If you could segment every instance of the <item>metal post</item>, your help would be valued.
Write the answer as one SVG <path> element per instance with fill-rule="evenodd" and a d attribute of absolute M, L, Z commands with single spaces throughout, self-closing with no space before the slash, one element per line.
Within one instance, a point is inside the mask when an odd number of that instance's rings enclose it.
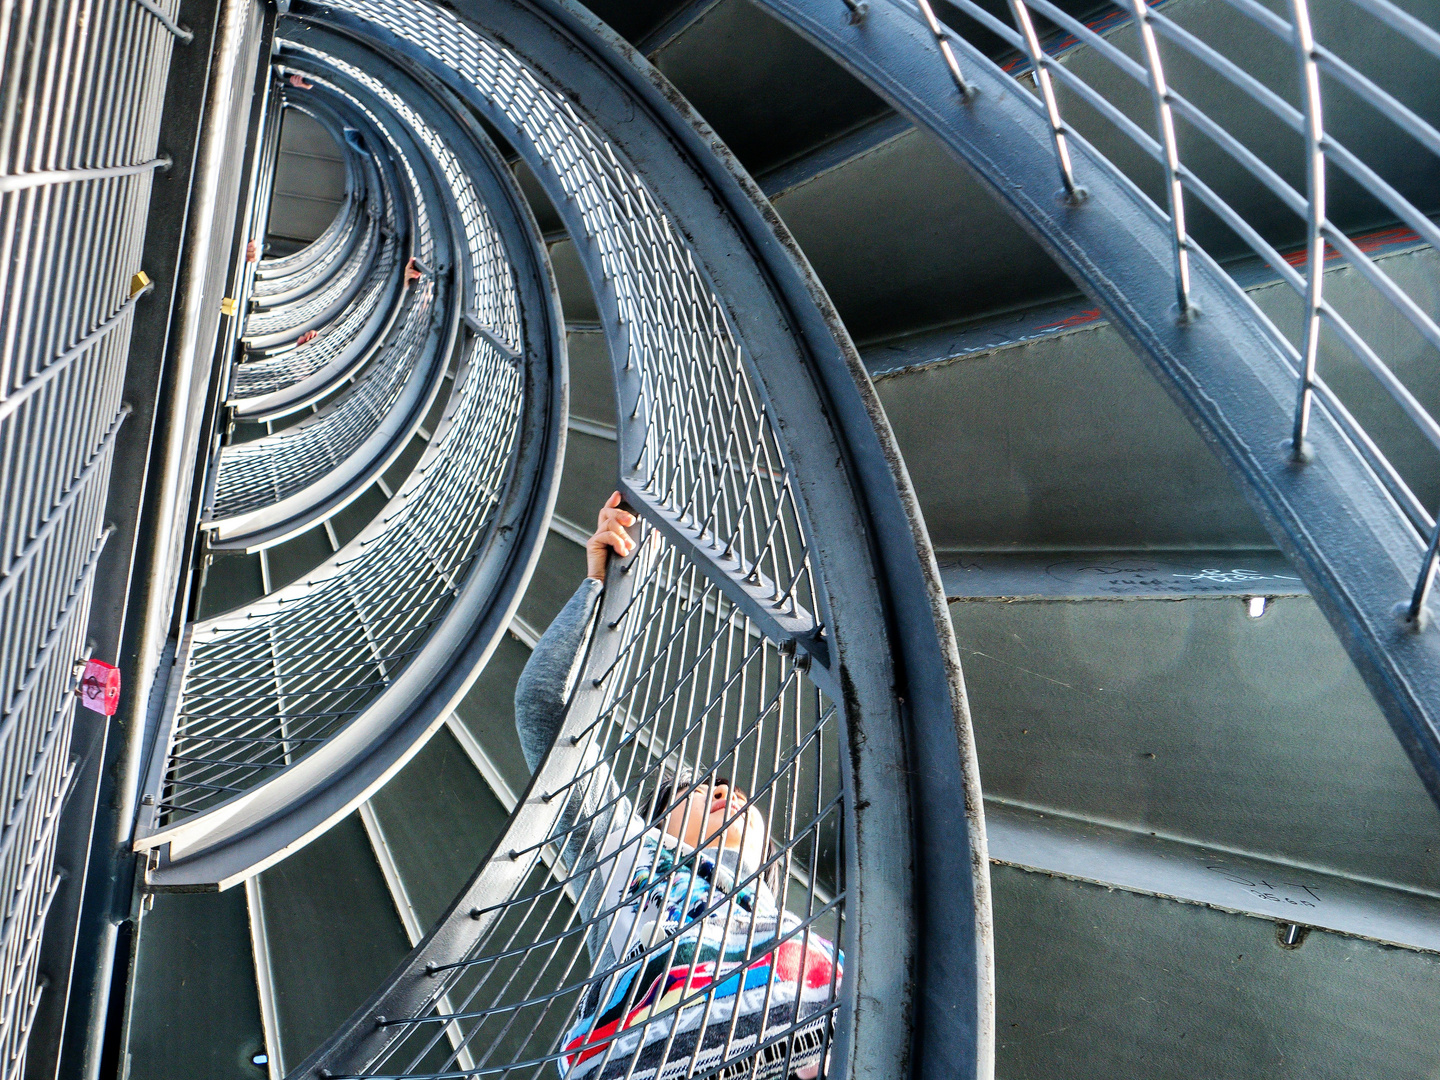
<path fill-rule="evenodd" d="M 1193 314 L 1188 253 L 1189 240 L 1186 227 L 1183 186 L 1180 177 L 1180 163 L 1170 99 L 1147 0 L 1131 0 L 1147 69 L 1162 147 L 1167 197 L 1171 220 L 1171 239 L 1175 271 L 1175 289 L 1179 322 L 1187 322 Z"/>
<path fill-rule="evenodd" d="M 1302 370 L 1295 413 L 1291 455 L 1297 462 L 1308 459 L 1306 437 L 1312 408 L 1321 314 L 1324 267 L 1326 200 L 1326 167 L 1323 143 L 1324 137 L 1319 71 L 1315 61 L 1315 47 L 1307 0 L 1291 0 L 1296 57 L 1299 68 L 1301 98 L 1303 111 L 1308 195 L 1307 220 L 1307 278 L 1304 338 L 1301 354 Z M 1412 604 L 1422 603 L 1422 591 L 1428 590 L 1426 570 Z M 1433 561 L 1434 543 L 1426 565 Z"/>

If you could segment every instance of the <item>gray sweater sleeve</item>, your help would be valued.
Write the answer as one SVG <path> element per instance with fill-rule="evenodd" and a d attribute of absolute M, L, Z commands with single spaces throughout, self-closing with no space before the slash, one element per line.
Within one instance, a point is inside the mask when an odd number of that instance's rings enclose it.
<path fill-rule="evenodd" d="M 554 740 L 564 716 L 568 690 L 602 586 L 598 580 L 587 577 L 539 640 L 516 685 L 515 700 L 515 724 L 527 765 L 533 774 Z"/>
<path fill-rule="evenodd" d="M 515 713 L 517 731 L 529 769 L 534 772 L 552 745 L 564 719 L 569 691 L 601 588 L 601 582 L 587 577 L 538 642 L 516 686 Z M 580 818 L 595 818 L 588 827 L 577 830 L 562 847 L 561 861 L 571 875 L 583 875 L 597 865 L 608 839 L 611 850 L 619 837 L 641 834 L 646 826 L 634 818 L 630 799 L 624 798 L 604 764 L 600 762 L 586 782 L 574 791 L 556 821 L 555 835 L 565 835 Z M 588 921 L 600 907 L 607 880 L 612 877 L 613 856 L 593 874 L 579 879 L 584 893 L 578 898 L 581 917 Z M 604 966 L 614 961 L 607 948 L 608 920 L 601 920 L 586 934 L 590 954 Z"/>

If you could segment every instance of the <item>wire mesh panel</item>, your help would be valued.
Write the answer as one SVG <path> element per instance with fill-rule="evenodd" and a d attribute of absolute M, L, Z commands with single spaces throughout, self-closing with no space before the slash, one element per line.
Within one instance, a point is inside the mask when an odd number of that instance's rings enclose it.
<path fill-rule="evenodd" d="M 400 250 L 409 236 L 409 254 L 433 262 L 433 247 L 426 207 L 397 202 L 399 184 L 406 184 L 404 191 L 415 191 L 414 175 L 381 182 L 380 174 L 390 172 L 389 164 L 373 159 L 362 163 L 375 202 L 365 204 L 369 212 L 357 214 L 352 225 L 355 234 L 347 258 L 330 262 L 320 259 L 313 266 L 327 265 L 329 276 L 323 285 L 284 304 L 248 315 L 244 332 L 253 349 L 232 373 L 230 400 L 255 414 L 257 399 L 271 399 L 332 366 L 349 374 L 372 355 L 377 334 L 388 327 L 385 307 L 400 304 L 404 259 Z M 306 330 L 314 329 L 317 336 L 300 345 L 299 336 Z M 303 406 L 307 398 L 285 402 L 289 410 Z M 366 126 L 386 140 L 383 127 Z"/>
<path fill-rule="evenodd" d="M 470 889 L 459 912 L 473 939 L 457 958 L 432 966 L 408 1017 L 386 1016 L 382 1027 L 391 1044 L 356 1075 L 539 1077 L 559 1072 L 578 1077 L 825 1075 L 844 973 L 846 889 L 837 709 L 807 676 L 807 656 L 771 642 L 689 557 L 654 529 L 643 529 L 640 548 L 624 567 L 612 570 L 591 653 L 552 754 L 536 781 L 537 840 L 515 847 L 513 829 L 491 861 L 499 867 Z M 689 840 L 677 840 L 659 824 L 671 819 Z"/>
<path fill-rule="evenodd" d="M 227 887 L 279 855 L 294 839 L 231 850 L 229 828 L 257 813 L 283 833 L 303 808 L 333 820 L 344 814 L 309 799 L 317 786 L 353 780 L 360 792 L 375 783 L 335 763 L 395 754 L 405 761 L 443 718 L 443 706 L 428 701 L 432 679 L 471 679 L 504 627 L 538 550 L 558 458 L 559 322 L 537 235 L 513 214 L 523 196 L 502 184 L 499 153 L 472 151 L 466 165 L 420 113 L 383 83 L 335 58 L 281 43 L 317 91 L 344 101 L 385 139 L 409 190 L 445 193 L 413 204 L 421 275 L 407 332 L 432 337 L 423 355 L 453 362 L 454 387 L 438 425 L 405 484 L 369 527 L 306 578 L 240 611 L 193 626 L 187 642 L 162 768 L 152 781 L 153 806 L 141 818 L 137 848 L 168 847 L 168 862 L 152 869 L 152 884 L 180 859 L 221 849 L 229 871 L 201 880 Z M 315 421 L 316 445 L 366 424 L 365 406 L 383 407 L 386 380 L 416 374 L 376 367 L 373 381 Z M 394 363 L 419 364 L 416 350 L 402 337 L 394 344 Z M 481 191 L 512 199 L 497 210 L 481 198 Z M 179 865 L 173 874 L 211 873 L 193 862 Z M 307 839 L 324 825 L 293 825 Z"/>
<path fill-rule="evenodd" d="M 174 37 L 164 24 L 178 4 L 163 0 L 152 11 L 129 0 L 97 3 L 11 4 L 0 21 L 0 326 L 0 777 L 0 1077 L 17 1076 L 24 1070 L 28 1035 L 44 987 L 35 976 L 40 938 L 60 880 L 53 866 L 56 826 L 76 768 L 70 749 L 76 706 L 74 664 L 89 655 L 85 635 L 97 562 L 111 531 L 104 517 L 115 439 L 129 411 L 121 397 L 134 307 L 148 289 L 140 264 L 153 171 L 166 164 L 157 152 L 161 105 Z"/>
<path fill-rule="evenodd" d="M 430 629 L 441 619 L 485 540 L 488 522 L 508 473 L 509 452 L 520 413 L 521 379 L 510 357 L 482 338 L 470 338 L 458 379 L 457 397 L 413 477 L 380 519 L 306 581 L 244 612 L 197 625 L 177 716 L 160 808 L 168 822 L 209 809 L 305 755 L 373 701 L 423 645 Z M 491 265 L 505 253 L 482 244 L 473 253 L 475 278 L 509 280 L 508 264 Z M 518 310 L 508 289 L 500 297 L 499 321 L 518 350 Z M 472 207 L 481 237 L 493 226 L 466 183 L 459 198 Z M 428 224 L 419 229 L 423 254 L 433 257 Z M 418 293 L 421 318 L 428 320 L 430 288 Z"/>
<path fill-rule="evenodd" d="M 692 202 L 650 186 L 644 169 L 676 183 L 688 167 L 655 149 L 683 145 L 684 135 L 619 124 L 650 157 L 638 167 L 621 141 L 575 106 L 591 93 L 628 119 L 660 111 L 654 103 L 608 104 L 631 91 L 584 82 L 572 37 L 544 57 L 576 82 L 559 86 L 543 60 L 532 67 L 512 43 L 541 37 L 545 25 L 506 6 L 495 37 L 441 6 L 351 1 L 297 9 L 304 17 L 331 22 L 444 81 L 507 135 L 545 186 L 581 251 L 610 341 L 619 409 L 620 486 L 639 515 L 639 549 L 610 571 L 578 663 L 562 616 L 536 647 L 543 674 L 521 678 L 516 712 L 547 702 L 561 718 L 548 754 L 521 738 L 536 775 L 496 847 L 450 910 L 384 988 L 292 1076 L 367 1077 L 806 1077 L 843 1075 L 856 1055 L 906 1057 L 885 1010 L 907 996 L 903 939 L 911 912 L 907 870 L 880 865 L 910 848 L 904 819 L 869 780 L 873 769 L 905 784 L 884 732 L 896 685 L 878 609 L 847 606 L 875 577 L 849 558 L 866 558 L 836 430 L 792 338 L 768 335 L 762 300 L 737 319 L 738 296 L 716 286 L 717 268 L 738 288 L 797 274 L 780 260 L 760 274 L 716 212 L 724 185 L 696 186 Z M 881 870 L 893 901 L 883 929 L 858 906 L 857 873 Z M 874 1041 L 860 1051 L 855 999 L 868 969 L 887 984 L 885 1005 L 865 1017 Z M 879 817 L 893 844 L 862 857 L 855 822 Z M 857 971 L 860 929 L 899 932 Z M 950 754 L 958 751 L 951 685 L 929 698 L 944 715 Z M 850 372 L 832 390 L 845 402 L 859 399 Z M 975 942 L 968 899 L 958 937 Z M 954 885 L 967 897 L 980 859 Z M 866 730 L 867 751 L 858 752 L 852 723 Z M 950 841 L 967 849 L 975 835 L 962 829 Z M 894 478 L 881 466 L 876 497 Z M 566 613 L 596 593 L 586 585 Z M 927 613 L 928 648 L 940 644 Z M 833 322 L 818 331 L 833 350 Z"/>
<path fill-rule="evenodd" d="M 225 543 L 283 520 L 289 523 L 282 531 L 266 530 L 266 542 L 274 542 L 319 522 L 318 512 L 332 513 L 344 504 L 333 497 L 344 479 L 359 474 L 372 477 L 398 453 L 418 425 L 448 359 L 441 350 L 444 320 L 432 278 L 422 278 L 411 292 L 401 314 L 354 387 L 318 414 L 296 426 L 254 441 L 222 447 L 218 456 L 215 495 L 209 517 L 217 537 Z M 417 256 L 428 266 L 437 260 L 425 193 L 418 189 L 384 194 L 387 204 L 412 207 L 406 215 L 417 223 Z M 360 103 L 317 76 L 310 94 L 318 98 L 331 93 L 358 110 Z M 457 169 L 448 183 L 460 190 L 455 205 L 469 207 L 477 201 Z M 430 153 L 440 152 L 439 166 L 454 159 L 423 123 L 417 130 L 430 134 L 422 143 Z M 375 128 L 376 137 L 392 145 L 395 156 L 404 157 L 386 129 Z M 354 459 L 364 446 L 376 457 L 367 461 Z M 418 179 L 411 170 L 395 177 L 409 183 Z M 383 184 L 390 172 L 376 173 Z"/>

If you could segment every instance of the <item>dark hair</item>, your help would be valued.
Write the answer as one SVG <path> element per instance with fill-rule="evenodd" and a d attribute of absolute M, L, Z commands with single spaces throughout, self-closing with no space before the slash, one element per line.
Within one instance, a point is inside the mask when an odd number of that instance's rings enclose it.
<path fill-rule="evenodd" d="M 678 805 L 680 800 L 703 785 L 713 787 L 732 787 L 729 777 L 719 776 L 707 781 L 698 781 L 688 769 L 678 773 L 667 768 L 661 774 L 649 805 L 649 811 L 646 816 L 650 826 L 658 826 Z M 767 833 L 765 861 L 769 863 L 760 876 L 778 902 L 780 897 L 782 866 L 781 861 L 776 858 L 780 850 Z"/>

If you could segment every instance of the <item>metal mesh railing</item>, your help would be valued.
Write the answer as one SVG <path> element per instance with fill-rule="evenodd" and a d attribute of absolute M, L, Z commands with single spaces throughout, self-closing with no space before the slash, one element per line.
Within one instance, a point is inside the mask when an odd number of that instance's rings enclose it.
<path fill-rule="evenodd" d="M 248 314 L 245 330 L 246 340 L 256 346 L 274 344 L 285 337 L 319 325 L 324 319 L 346 303 L 363 284 L 367 271 L 378 256 L 384 239 L 377 220 L 367 217 L 361 226 L 357 243 L 345 260 L 335 267 L 323 286 L 300 298 L 271 306 L 264 306 Z"/>
<path fill-rule="evenodd" d="M 586 1077 L 723 1076 L 778 1077 L 822 1075 L 826 1068 L 845 963 L 838 950 L 846 912 L 837 710 L 806 675 L 808 656 L 776 647 L 679 547 L 643 526 L 641 546 L 623 569 L 613 569 L 590 656 L 555 748 L 535 782 L 543 800 L 528 843 L 515 845 L 513 830 L 460 907 L 470 940 L 453 958 L 434 963 L 407 1015 L 379 1019 L 390 1044 L 354 1076 Z M 719 783 L 748 795 L 685 846 L 667 840 L 655 818 L 685 815 L 693 792 L 706 801 Z"/>
<path fill-rule="evenodd" d="M 506 251 L 489 216 L 456 163 L 425 124 L 386 88 L 351 68 L 344 73 L 362 83 L 430 143 L 460 209 L 457 227 L 467 241 L 468 257 L 460 289 L 465 305 L 491 319 L 503 348 L 477 334 L 463 346 L 453 399 L 411 477 L 375 522 L 307 578 L 239 613 L 195 625 L 157 808 L 162 830 L 255 787 L 310 754 L 378 699 L 422 650 L 458 596 L 484 547 L 506 484 L 524 403 L 524 381 L 514 358 L 522 348 L 518 303 Z M 414 187 L 416 167 L 391 145 Z M 351 98 L 380 131 L 386 128 L 358 99 Z M 426 237 L 431 227 L 416 209 Z"/>
<path fill-rule="evenodd" d="M 338 315 L 318 330 L 318 336 L 303 345 L 292 343 L 252 353 L 233 370 L 230 399 L 236 402 L 274 394 L 301 382 L 333 363 L 341 366 L 363 354 L 387 299 L 398 299 L 397 283 L 402 271 L 400 223 L 402 219 L 394 204 L 385 202 L 386 235 L 379 235 L 379 223 L 371 222 L 369 227 L 375 230 L 379 244 L 359 291 Z M 429 223 L 415 223 L 416 247 L 423 253 Z"/>
<path fill-rule="evenodd" d="M 392 341 L 351 391 L 320 413 L 295 426 L 257 440 L 223 446 L 218 454 L 215 497 L 208 520 L 214 524 L 265 509 L 297 495 L 339 470 L 390 416 L 410 380 L 428 361 L 434 362 L 438 347 L 433 282 L 423 282 L 416 288 Z"/>
<path fill-rule="evenodd" d="M 678 229 L 619 151 L 512 55 L 442 8 L 349 0 L 341 6 L 425 52 L 489 99 L 537 150 L 580 218 L 618 312 L 624 354 L 619 373 L 621 479 L 642 518 L 644 541 L 624 569 L 612 568 L 595 635 L 560 737 L 534 780 L 543 798 L 527 802 L 446 923 L 442 942 L 391 984 L 399 1012 L 386 1011 L 368 1045 L 326 1065 L 334 1076 L 541 1076 L 555 1069 L 574 1077 L 815 1075 L 824 1071 L 842 986 L 838 946 L 847 919 L 836 707 L 826 692 L 828 644 L 804 526 L 779 435 L 720 302 Z M 722 858 L 703 855 L 713 836 L 688 849 L 667 848 L 648 813 L 665 768 L 687 775 L 671 796 L 676 805 L 722 776 L 748 794 L 753 813 L 734 812 L 727 823 L 768 837 L 764 856 L 720 881 Z M 624 913 L 654 903 L 671 911 L 653 922 L 626 919 Z"/>
<path fill-rule="evenodd" d="M 215 495 L 209 518 L 223 537 L 238 531 L 252 532 L 260 523 L 256 513 L 311 490 L 317 509 L 328 504 L 336 476 L 359 469 L 367 475 L 376 471 L 349 459 L 379 432 L 383 434 L 396 408 L 412 415 L 406 429 L 413 430 L 421 418 L 415 402 L 424 389 L 410 384 L 429 368 L 447 362 L 440 352 L 442 314 L 436 310 L 435 281 L 428 279 L 419 282 L 383 347 L 354 387 L 320 413 L 293 427 L 257 440 L 222 447 L 218 456 Z M 433 254 L 435 245 L 428 228 L 433 216 L 422 191 L 417 188 L 404 197 L 394 192 L 386 194 L 388 203 L 410 205 L 422 227 L 421 250 Z M 469 210 L 479 202 L 468 180 L 455 168 L 445 177 L 456 205 Z M 453 164 L 453 159 L 430 128 L 411 115 L 412 134 L 432 153 L 443 152 L 439 162 Z M 358 107 L 355 98 L 317 76 L 312 93 L 335 95 Z M 319 521 L 304 517 L 304 507 L 291 507 L 290 518 L 300 517 L 307 526 Z M 381 454 L 394 449 L 391 439 L 375 449 Z M 228 520 L 243 515 L 256 519 L 244 524 Z"/>
<path fill-rule="evenodd" d="M 1426 554 L 1403 612 L 1417 625 L 1434 579 L 1440 535 L 1433 512 L 1440 495 L 1440 402 L 1430 370 L 1440 339 L 1439 315 L 1424 284 L 1396 278 L 1351 235 L 1360 228 L 1395 221 L 1419 242 L 1440 247 L 1435 180 L 1440 174 L 1440 137 L 1433 91 L 1440 32 L 1388 0 L 1289 0 L 1277 10 L 1254 0 L 1225 0 L 1223 20 L 1137 0 L 1118 6 L 1130 16 L 1128 24 L 1103 35 L 1050 0 L 1009 0 L 1013 27 L 971 0 L 946 0 L 938 7 L 964 32 L 996 36 L 1019 51 L 1036 93 L 1021 96 L 1046 119 L 1062 187 L 1072 201 L 1081 201 L 1068 144 L 1085 144 L 1088 159 L 1155 197 L 1147 206 L 1170 235 L 1176 310 L 1181 320 L 1192 317 L 1192 260 L 1248 253 L 1261 260 L 1295 294 L 1297 317 L 1280 327 L 1252 304 L 1251 314 L 1280 349 L 1297 390 L 1291 454 L 1304 462 L 1313 408 L 1321 408 L 1393 498 Z M 970 87 L 956 56 L 956 30 L 941 22 L 930 0 L 895 0 L 934 33 L 963 100 Z M 1354 268 L 1364 299 L 1331 300 L 1325 277 L 1342 265 Z M 1043 45 L 1036 26 L 1051 27 L 1088 54 L 1084 65 Z M 1375 319 L 1376 306 L 1396 317 Z"/>
<path fill-rule="evenodd" d="M 70 748 L 76 705 L 73 664 L 88 655 L 86 633 L 96 564 L 113 529 L 104 518 L 116 437 L 130 409 L 121 401 L 135 305 L 148 289 L 139 272 L 154 169 L 164 164 L 157 151 L 160 115 L 174 35 L 164 26 L 179 5 L 161 0 L 153 11 L 132 2 L 62 3 L 21 2 L 7 7 L 0 28 L 0 242 L 5 249 L 0 261 L 0 992 L 0 1078 L 19 1076 L 25 1069 L 27 1041 L 42 993 L 57 993 L 36 979 L 39 944 L 60 880 L 53 863 L 60 811 L 75 774 Z"/>
<path fill-rule="evenodd" d="M 356 227 L 372 230 L 377 245 L 360 288 L 344 283 L 343 265 L 325 288 L 292 304 L 249 316 L 244 333 L 250 338 L 271 344 L 278 333 L 267 320 L 278 320 L 296 334 L 350 293 L 348 304 L 317 330 L 317 336 L 303 345 L 293 343 L 252 353 L 248 359 L 236 365 L 231 382 L 231 401 L 243 405 L 246 399 L 268 398 L 307 381 L 323 370 L 342 378 L 374 355 L 386 303 L 400 304 L 404 261 L 401 248 L 407 218 L 413 254 L 428 264 L 435 258 L 428 209 L 421 203 L 400 203 L 395 185 L 404 185 L 404 192 L 419 190 L 413 171 L 382 123 L 361 104 L 341 94 L 389 147 L 390 154 L 406 174 L 389 185 L 378 178 L 390 168 L 372 157 L 368 170 L 384 218 L 361 219 Z M 288 405 L 298 407 L 308 399 L 301 396 Z M 346 265 L 355 260 L 359 247 Z"/>
<path fill-rule="evenodd" d="M 256 269 L 257 283 L 256 294 L 260 296 L 262 281 L 269 288 L 270 282 L 299 281 L 312 270 L 317 262 L 328 259 L 332 260 L 344 252 L 346 241 L 355 228 L 358 215 L 363 212 L 368 202 L 360 180 L 355 174 L 359 153 L 345 145 L 344 149 L 347 174 L 346 206 L 334 217 L 323 233 L 309 244 L 286 256 L 261 258 Z"/>

